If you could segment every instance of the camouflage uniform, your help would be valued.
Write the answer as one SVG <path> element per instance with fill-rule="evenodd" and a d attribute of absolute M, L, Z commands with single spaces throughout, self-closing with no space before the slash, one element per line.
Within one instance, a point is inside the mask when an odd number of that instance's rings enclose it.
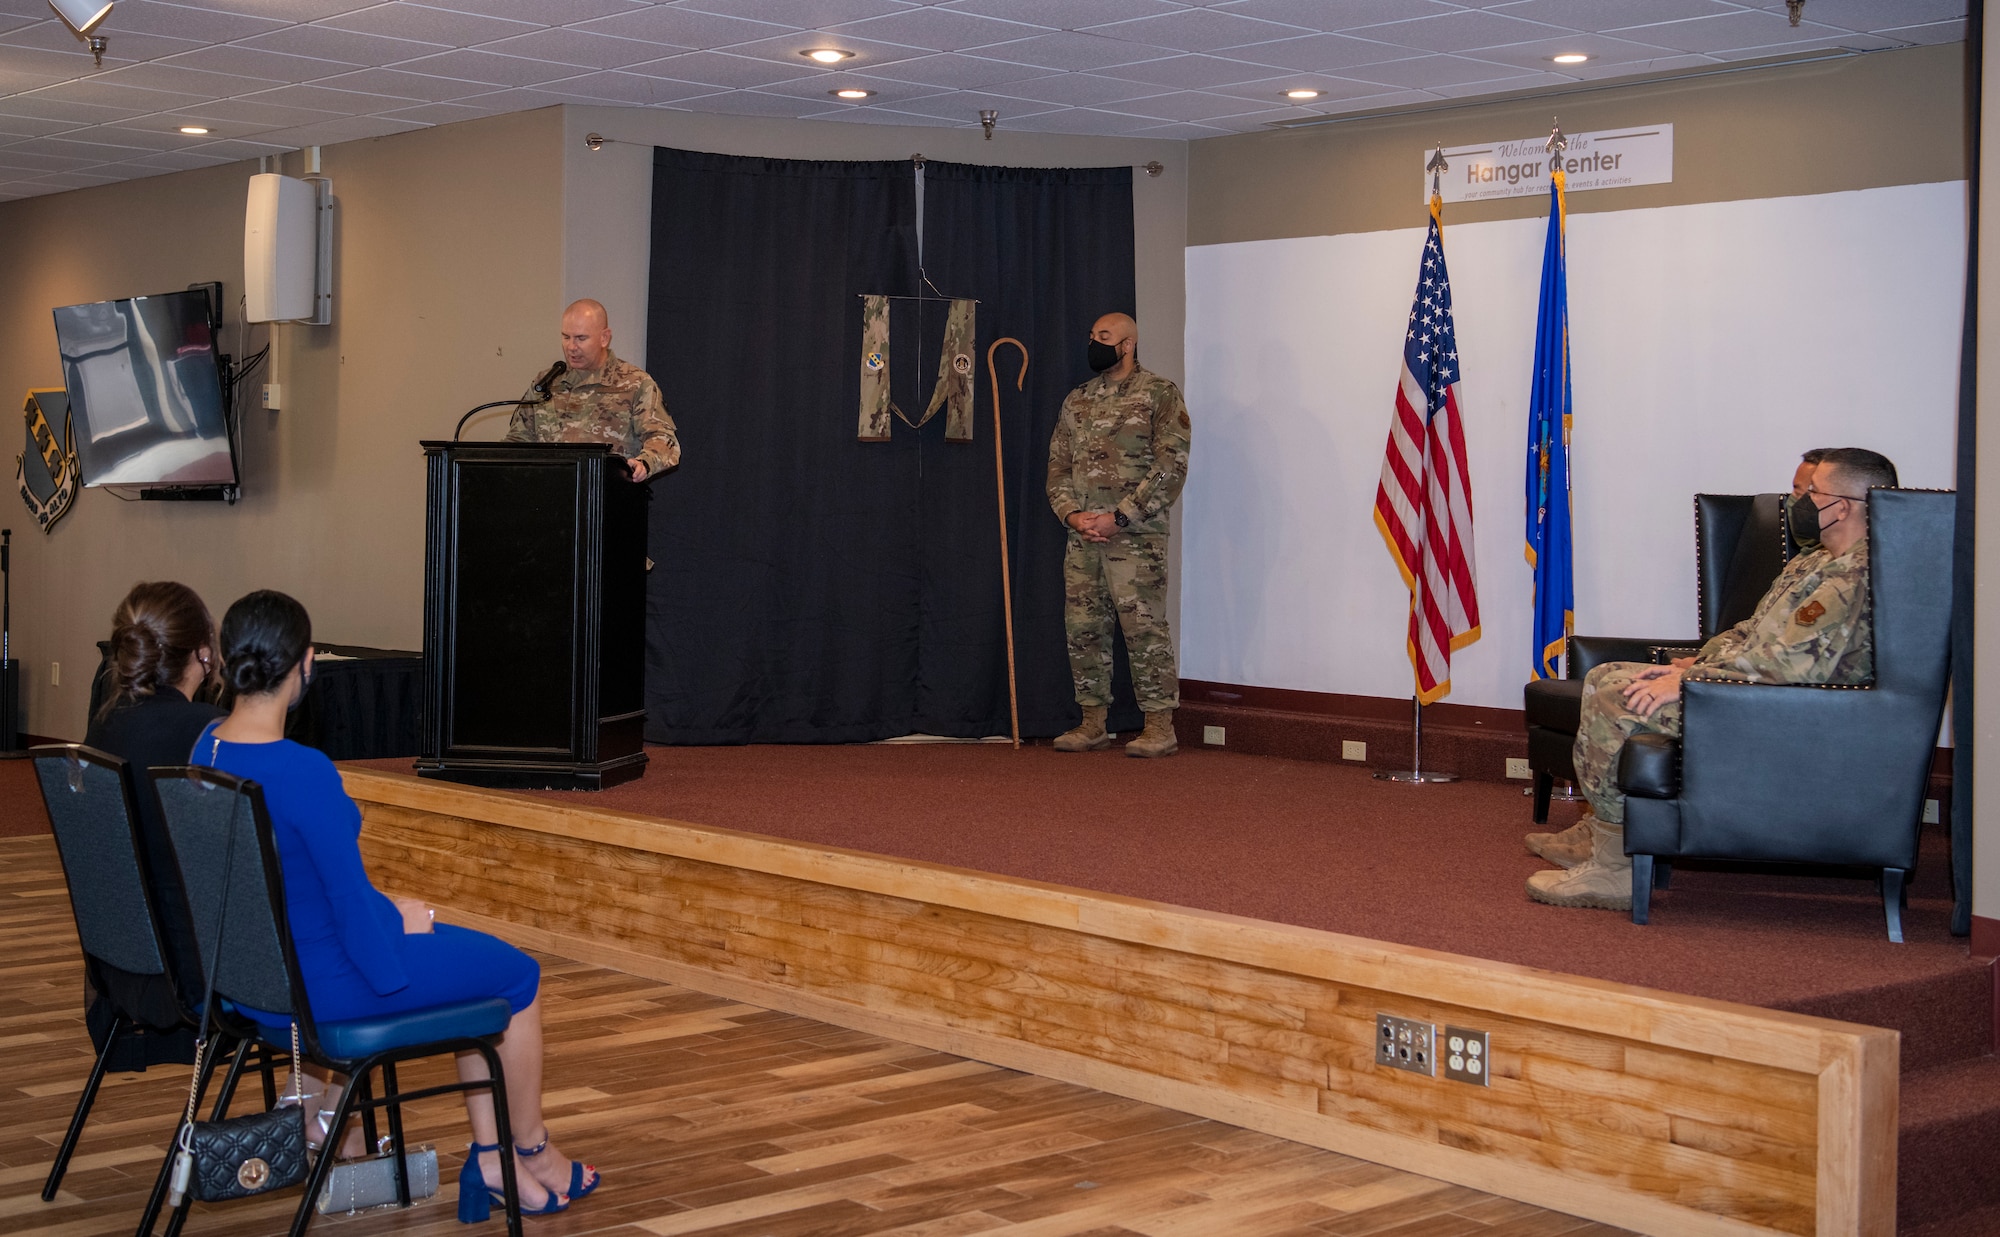
<path fill-rule="evenodd" d="M 1182 396 L 1175 384 L 1138 366 L 1121 382 L 1100 375 L 1071 392 L 1064 402 L 1049 448 L 1047 491 L 1056 518 L 1065 522 L 1076 512 L 1120 511 L 1129 523 L 1099 545 L 1070 530 L 1064 562 L 1066 635 L 1077 701 L 1086 707 L 1110 705 L 1113 622 L 1123 628 L 1139 708 L 1148 713 L 1178 706 L 1177 666 L 1165 608 L 1168 510 L 1179 496 L 1187 471 L 1191 424 Z"/>
<path fill-rule="evenodd" d="M 593 371 L 570 370 L 553 382 L 549 400 L 538 404 L 525 402 L 515 410 L 505 440 L 523 442 L 602 442 L 611 446 L 622 456 L 644 462 L 649 478 L 676 466 L 682 456 L 675 425 L 667 412 L 657 383 L 643 370 L 619 359 L 607 348 L 601 366 Z"/>
<path fill-rule="evenodd" d="M 1861 684 L 1872 679 L 1872 623 L 1867 585 L 1868 543 L 1865 538 L 1838 557 L 1822 548 L 1798 555 L 1788 563 L 1748 619 L 1710 639 L 1701 649 L 1686 678 L 1793 684 Z M 1580 725 L 1573 752 L 1579 785 L 1600 822 L 1622 825 L 1625 797 L 1617 784 L 1618 753 L 1633 733 L 1657 733 L 1678 737 L 1682 731 L 1682 705 L 1679 699 L 1662 706 L 1652 716 L 1642 716 L 1626 705 L 1622 693 L 1647 666 L 1640 663 L 1607 663 L 1586 674 Z"/>

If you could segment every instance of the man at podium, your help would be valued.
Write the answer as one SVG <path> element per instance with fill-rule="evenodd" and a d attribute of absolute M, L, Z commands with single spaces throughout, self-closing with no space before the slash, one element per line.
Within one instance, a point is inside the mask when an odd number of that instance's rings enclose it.
<path fill-rule="evenodd" d="M 631 480 L 642 481 L 677 466 L 681 455 L 675 424 L 667 413 L 659 387 L 645 371 L 616 357 L 610 350 L 612 335 L 604 305 L 585 298 L 568 306 L 561 319 L 562 364 L 537 379 L 514 413 L 506 439 L 517 442 L 603 442 L 627 459 Z"/>

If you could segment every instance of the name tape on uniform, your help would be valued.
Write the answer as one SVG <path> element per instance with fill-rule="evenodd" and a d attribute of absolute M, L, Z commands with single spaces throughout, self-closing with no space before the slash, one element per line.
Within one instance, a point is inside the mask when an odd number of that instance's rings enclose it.
<path fill-rule="evenodd" d="M 1568 135 L 1568 147 L 1563 153 L 1567 192 L 1673 182 L 1673 125 L 1666 124 Z M 1550 157 L 1544 148 L 1547 136 L 1444 149 L 1449 167 L 1440 180 L 1441 196 L 1445 203 L 1470 202 L 1547 193 Z M 1422 198 L 1429 201 L 1431 173 L 1422 173 Z M 1428 162 L 1434 150 L 1422 151 L 1419 164 Z"/>

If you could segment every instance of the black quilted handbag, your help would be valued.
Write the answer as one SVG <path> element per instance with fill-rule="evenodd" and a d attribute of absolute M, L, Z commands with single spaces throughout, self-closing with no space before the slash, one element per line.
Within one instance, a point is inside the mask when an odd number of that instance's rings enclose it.
<path fill-rule="evenodd" d="M 297 1023 L 291 1024 L 292 1054 L 293 1104 L 242 1117 L 202 1122 L 194 1119 L 208 1046 L 216 967 L 222 946 L 237 824 L 232 816 L 221 885 L 223 895 L 209 964 L 203 1013 L 187 1107 L 178 1137 L 168 1205 L 178 1209 L 186 1193 L 203 1202 L 218 1202 L 260 1194 L 301 1184 L 307 1177 L 307 1146 L 298 1092 L 301 1059 Z"/>

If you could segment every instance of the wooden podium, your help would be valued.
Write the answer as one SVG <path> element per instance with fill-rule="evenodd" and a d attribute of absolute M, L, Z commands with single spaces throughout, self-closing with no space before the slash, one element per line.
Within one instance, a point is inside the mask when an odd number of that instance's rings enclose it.
<path fill-rule="evenodd" d="M 627 479 L 624 462 L 602 444 L 461 443 L 427 440 L 427 525 L 424 646 L 425 698 L 419 775 L 492 787 L 598 789 L 639 777 L 647 760 L 642 746 L 647 490 Z"/>

